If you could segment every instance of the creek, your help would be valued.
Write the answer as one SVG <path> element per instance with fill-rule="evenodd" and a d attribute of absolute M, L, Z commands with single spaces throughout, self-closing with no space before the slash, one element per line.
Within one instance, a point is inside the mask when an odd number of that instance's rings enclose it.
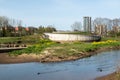
<path fill-rule="evenodd" d="M 74 61 L 63 62 L 49 63 L 42 63 L 36 62 L 28 63 L 10 64 L 0 64 L 0 80 L 93 80 L 97 77 L 99 77 L 115 72 L 118 67 L 119 67 L 120 61 L 120 50 L 117 50 L 113 51 L 109 51 L 100 53 L 93 56 L 81 59 Z"/>

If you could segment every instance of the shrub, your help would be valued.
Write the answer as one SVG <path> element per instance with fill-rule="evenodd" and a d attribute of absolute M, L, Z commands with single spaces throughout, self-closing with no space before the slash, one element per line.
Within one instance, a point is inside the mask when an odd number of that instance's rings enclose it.
<path fill-rule="evenodd" d="M 34 45 L 22 50 L 16 51 L 11 52 L 11 54 L 16 54 L 14 55 L 19 54 L 17 55 L 24 53 L 31 54 L 29 53 L 34 53 L 38 54 L 39 53 L 44 49 L 51 46 L 51 45 L 56 44 L 56 43 L 49 40 L 40 40 L 39 43 Z"/>

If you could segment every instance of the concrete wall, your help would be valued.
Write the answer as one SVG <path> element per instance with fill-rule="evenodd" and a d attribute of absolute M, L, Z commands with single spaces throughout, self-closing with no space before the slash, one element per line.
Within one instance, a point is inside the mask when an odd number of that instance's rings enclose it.
<path fill-rule="evenodd" d="M 51 40 L 56 41 L 97 41 L 101 39 L 101 37 L 97 36 L 89 36 L 77 34 L 65 34 L 61 33 L 63 34 L 57 33 L 45 33 L 46 37 L 47 37 Z"/>

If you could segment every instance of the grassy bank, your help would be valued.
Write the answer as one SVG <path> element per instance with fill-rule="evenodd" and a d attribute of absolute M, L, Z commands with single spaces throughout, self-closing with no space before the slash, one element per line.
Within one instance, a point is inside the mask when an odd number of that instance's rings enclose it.
<path fill-rule="evenodd" d="M 42 39 L 42 35 L 38 35 L 40 34 L 36 35 L 32 35 L 19 37 L 0 37 L 0 42 L 1 44 L 14 43 L 23 44 L 27 44 L 31 45 L 39 43 L 39 39 L 40 41 Z"/>
<path fill-rule="evenodd" d="M 102 41 L 111 40 L 115 40 L 120 41 L 120 36 L 116 37 L 102 37 Z"/>
<path fill-rule="evenodd" d="M 76 59 L 84 57 L 93 55 L 92 51 L 93 52 L 94 52 L 98 50 L 105 49 L 103 50 L 111 49 L 115 48 L 114 49 L 120 48 L 120 39 L 118 38 L 106 37 L 108 38 L 102 38 L 102 41 L 98 42 L 73 42 L 59 43 L 55 42 L 45 39 L 42 38 L 42 35 L 33 35 L 31 36 L 17 37 L 13 38 L 15 37 L 8 37 L 0 38 L 1 43 L 5 43 L 14 42 L 14 43 L 20 41 L 21 41 L 21 43 L 25 44 L 30 45 L 29 47 L 22 50 L 18 50 L 16 51 L 10 52 L 10 55 L 14 55 L 29 54 L 36 54 L 40 55 L 38 54 L 44 55 L 44 59 L 42 60 L 50 59 L 48 60 L 46 61 L 53 60 L 51 61 L 64 60 L 69 60 Z"/>
<path fill-rule="evenodd" d="M 0 41 L 1 44 L 5 43 L 9 43 L 12 42 L 10 43 L 16 42 L 22 39 L 19 37 L 2 37 L 1 36 Z"/>
<path fill-rule="evenodd" d="M 88 55 L 90 55 L 87 53 L 92 52 L 93 52 L 101 48 L 105 49 L 108 48 L 116 48 L 120 47 L 120 42 L 115 40 L 110 40 L 98 42 L 87 43 L 83 42 L 75 42 L 63 43 L 63 44 L 50 41 L 51 40 L 40 40 L 38 44 L 34 44 L 34 45 L 27 48 L 19 51 L 14 51 L 10 53 L 13 55 L 19 55 L 24 53 L 27 54 L 32 54 L 30 53 L 39 54 L 46 55 L 46 51 L 51 57 L 55 57 L 63 59 L 71 57 L 78 57 Z"/>
<path fill-rule="evenodd" d="M 56 45 L 56 43 L 46 39 L 46 40 L 41 39 L 41 40 L 38 41 L 40 42 L 36 42 L 38 43 L 31 46 L 29 46 L 29 47 L 22 50 L 18 50 L 16 51 L 10 52 L 10 55 L 15 55 L 28 54 L 40 54 L 42 53 L 40 52 L 48 47 L 53 46 L 55 43 Z"/>

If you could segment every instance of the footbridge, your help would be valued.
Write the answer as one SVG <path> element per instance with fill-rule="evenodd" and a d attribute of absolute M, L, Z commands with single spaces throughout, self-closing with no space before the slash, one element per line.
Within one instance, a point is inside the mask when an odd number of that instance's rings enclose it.
<path fill-rule="evenodd" d="M 28 47 L 24 44 L 0 44 L 0 53 L 9 52 L 15 50 L 19 50 L 27 48 Z"/>

